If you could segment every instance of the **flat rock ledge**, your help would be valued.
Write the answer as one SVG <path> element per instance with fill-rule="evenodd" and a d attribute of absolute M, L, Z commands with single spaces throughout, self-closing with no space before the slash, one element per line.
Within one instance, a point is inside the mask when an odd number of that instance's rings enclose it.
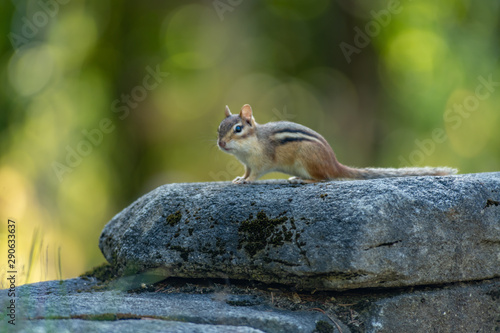
<path fill-rule="evenodd" d="M 9 323 L 12 319 L 4 311 L 0 311 L 0 332 L 39 333 L 67 332 L 84 333 L 90 332 L 123 333 L 152 332 L 199 333 L 311 333 L 326 326 L 328 332 L 338 332 L 329 318 L 320 312 L 310 311 L 293 311 L 281 310 L 266 304 L 257 297 L 252 297 L 248 295 L 167 293 L 145 292 L 128 292 L 121 290 L 111 290 L 95 291 L 96 281 L 78 278 L 62 281 L 43 282 L 19 287 L 17 291 L 14 325 Z M 6 297 L 8 290 L 0 290 L 0 306 L 5 310 L 10 303 L 10 299 Z M 350 332 L 346 326 L 337 324 L 344 333 Z"/>
<path fill-rule="evenodd" d="M 500 279 L 439 287 L 427 287 L 414 290 L 402 290 L 385 293 L 364 291 L 363 293 L 325 292 L 295 294 L 293 302 L 299 310 L 277 308 L 275 304 L 286 301 L 286 296 L 274 288 L 274 301 L 269 291 L 264 292 L 251 288 L 240 289 L 229 286 L 220 290 L 187 292 L 189 284 L 181 290 L 163 282 L 152 291 L 142 288 L 131 292 L 118 288 L 103 290 L 96 280 L 79 278 L 62 281 L 49 281 L 17 287 L 15 301 L 15 326 L 9 323 L 12 319 L 8 312 L 0 311 L 0 332 L 37 333 L 67 332 L 84 333 L 90 332 L 123 333 L 152 332 L 203 333 L 352 333 L 365 332 L 382 333 L 405 332 L 419 333 L 438 332 L 460 333 L 481 332 L 498 332 L 500 328 Z M 0 290 L 0 307 L 5 310 L 12 303 L 5 290 Z"/>
<path fill-rule="evenodd" d="M 172 184 L 162 186 L 143 196 L 114 217 L 105 227 L 100 237 L 99 246 L 106 259 L 126 275 L 154 269 L 165 277 L 239 279 L 281 284 L 300 290 L 327 290 L 340 291 L 363 288 L 397 288 L 485 280 L 500 277 L 500 172 L 439 177 L 409 177 L 360 181 L 337 181 L 304 185 L 287 184 L 276 180 L 249 185 L 235 185 L 228 182 Z"/>

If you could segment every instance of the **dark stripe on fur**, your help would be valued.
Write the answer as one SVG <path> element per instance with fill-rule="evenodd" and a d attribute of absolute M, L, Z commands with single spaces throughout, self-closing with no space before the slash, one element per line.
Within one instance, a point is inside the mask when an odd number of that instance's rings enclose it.
<path fill-rule="evenodd" d="M 301 138 L 291 137 L 290 138 L 286 138 L 277 140 L 280 144 L 285 144 L 290 142 L 305 141 L 313 141 L 315 140 L 305 138 Z"/>
<path fill-rule="evenodd" d="M 281 129 L 283 130 L 278 130 L 273 132 L 273 134 L 288 133 L 298 133 L 303 134 L 308 136 L 313 137 L 319 140 L 322 140 L 322 138 L 314 134 L 307 131 L 299 130 L 285 129 Z"/>

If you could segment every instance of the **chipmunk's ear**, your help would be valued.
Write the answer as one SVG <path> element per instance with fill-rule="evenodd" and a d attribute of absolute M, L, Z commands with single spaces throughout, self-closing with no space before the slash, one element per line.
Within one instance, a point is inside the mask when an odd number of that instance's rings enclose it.
<path fill-rule="evenodd" d="M 242 108 L 240 112 L 240 117 L 244 120 L 249 124 L 252 125 L 252 121 L 254 121 L 252 113 L 252 109 L 250 105 L 249 104 L 245 104 Z"/>
<path fill-rule="evenodd" d="M 225 110 L 225 114 L 226 118 L 232 115 L 232 113 L 231 113 L 229 108 L 226 104 Z"/>

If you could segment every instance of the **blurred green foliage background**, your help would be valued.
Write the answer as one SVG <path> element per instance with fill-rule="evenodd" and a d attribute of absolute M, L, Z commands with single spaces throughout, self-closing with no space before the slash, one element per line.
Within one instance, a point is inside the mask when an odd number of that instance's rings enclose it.
<path fill-rule="evenodd" d="M 244 172 L 234 157 L 220 152 L 216 146 L 216 131 L 227 103 L 235 114 L 245 102 L 252 105 L 256 121 L 288 120 L 304 124 L 323 134 L 333 147 L 340 161 L 346 165 L 385 167 L 440 165 L 456 167 L 463 173 L 499 171 L 500 33 L 500 4 L 499 0 L 385 1 L 361 0 L 287 0 L 125 1 L 37 0 L 0 3 L 0 108 L 0 183 L 1 253 L 6 253 L 7 218 L 17 222 L 17 262 L 23 283 L 73 277 L 104 261 L 97 245 L 102 226 L 119 211 L 141 195 L 164 183 L 230 180 Z M 0 277 L 6 272 L 6 258 L 0 261 Z"/>

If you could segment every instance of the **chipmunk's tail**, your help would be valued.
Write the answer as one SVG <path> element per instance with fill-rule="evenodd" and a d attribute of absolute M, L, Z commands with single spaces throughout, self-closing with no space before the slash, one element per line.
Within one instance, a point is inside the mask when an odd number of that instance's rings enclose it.
<path fill-rule="evenodd" d="M 356 179 L 368 179 L 385 178 L 396 177 L 419 176 L 442 176 L 455 174 L 459 171 L 453 168 L 445 167 L 420 167 L 398 168 L 363 168 L 361 169 L 346 167 L 343 170 L 343 178 Z"/>

